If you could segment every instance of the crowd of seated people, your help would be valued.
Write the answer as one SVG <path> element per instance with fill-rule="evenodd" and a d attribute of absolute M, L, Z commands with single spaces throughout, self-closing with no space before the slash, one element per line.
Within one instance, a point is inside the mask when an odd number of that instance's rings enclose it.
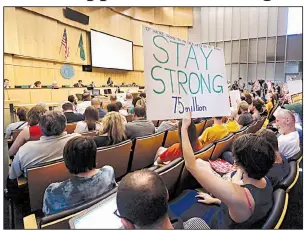
<path fill-rule="evenodd" d="M 177 209 L 176 200 L 170 206 L 170 213 L 167 212 L 168 200 L 168 192 L 161 178 L 154 172 L 147 170 L 136 171 L 125 176 L 120 182 L 117 195 L 117 215 L 121 218 L 124 228 L 161 229 L 168 229 L 175 228 L 188 229 L 199 226 L 205 229 L 209 228 L 250 228 L 256 222 L 265 217 L 272 207 L 273 201 L 272 193 L 275 186 L 289 174 L 289 165 L 287 160 L 300 151 L 300 142 L 299 135 L 296 129 L 296 119 L 292 111 L 280 109 L 276 115 L 275 127 L 281 135 L 277 136 L 273 131 L 265 129 L 258 134 L 250 134 L 241 136 L 234 141 L 232 151 L 220 156 L 233 165 L 234 171 L 229 173 L 229 178 L 219 176 L 212 168 L 209 161 L 195 160 L 194 153 L 238 130 L 253 123 L 268 115 L 268 110 L 260 97 L 256 98 L 252 95 L 247 96 L 245 91 L 244 100 L 238 103 L 238 108 L 231 108 L 231 115 L 227 118 L 220 116 L 213 117 L 214 124 L 207 128 L 198 136 L 194 122 L 188 114 L 183 120 L 167 120 L 162 122 L 158 128 L 146 118 L 146 93 L 135 102 L 131 94 L 127 93 L 123 103 L 117 101 L 116 95 L 111 96 L 111 103 L 106 105 L 107 111 L 103 110 L 103 103 L 97 98 L 91 99 L 90 94 L 83 94 L 83 102 L 77 104 L 75 109 L 75 98 L 70 97 L 70 102 L 65 102 L 62 106 L 63 112 L 48 112 L 43 106 L 35 106 L 29 110 L 25 119 L 25 108 L 21 110 L 18 124 L 11 124 L 11 131 L 24 122 L 24 127 L 11 147 L 9 154 L 14 157 L 10 170 L 9 179 L 13 180 L 22 175 L 26 177 L 27 169 L 38 164 L 63 158 L 68 171 L 73 175 L 70 179 L 60 182 L 54 182 L 46 188 L 43 203 L 43 211 L 45 215 L 51 215 L 75 207 L 100 196 L 112 189 L 116 186 L 114 171 L 111 166 L 105 166 L 100 169 L 96 169 L 96 156 L 97 148 L 118 144 L 128 139 L 133 139 L 171 130 L 177 130 L 179 141 L 168 148 L 160 147 L 157 152 L 155 160 L 157 164 L 165 165 L 179 157 L 183 157 L 187 169 L 204 189 L 206 193 L 199 193 L 193 190 L 184 191 L 180 197 L 195 198 L 195 200 L 188 200 L 189 208 L 181 213 L 180 217 L 171 214 Z M 74 134 L 67 134 L 65 130 L 67 123 L 76 123 Z M 98 133 L 93 137 L 83 136 L 79 134 L 93 131 Z M 132 113 L 132 122 L 127 122 L 125 116 Z M 37 141 L 27 142 L 37 137 Z M 265 103 L 271 102 L 269 97 Z"/>

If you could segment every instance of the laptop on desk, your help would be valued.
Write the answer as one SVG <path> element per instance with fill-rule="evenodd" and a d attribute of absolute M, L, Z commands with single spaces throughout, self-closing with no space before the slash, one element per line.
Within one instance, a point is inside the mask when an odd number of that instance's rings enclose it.
<path fill-rule="evenodd" d="M 116 201 L 116 197 L 117 193 L 114 193 L 108 197 L 97 204 L 85 210 L 71 219 L 69 221 L 69 225 L 71 229 L 123 229 L 123 226 L 121 222 L 121 219 L 114 214 L 117 208 Z"/>

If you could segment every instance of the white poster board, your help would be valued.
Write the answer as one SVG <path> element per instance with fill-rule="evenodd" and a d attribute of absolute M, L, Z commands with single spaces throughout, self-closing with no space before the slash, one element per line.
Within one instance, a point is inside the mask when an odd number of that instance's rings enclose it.
<path fill-rule="evenodd" d="M 241 101 L 240 92 L 239 90 L 233 90 L 229 91 L 229 92 L 231 103 L 232 108 L 236 109 L 238 108 L 237 105 L 237 100 Z"/>
<path fill-rule="evenodd" d="M 293 95 L 295 94 L 302 93 L 302 80 L 294 80 L 292 81 L 288 81 L 287 84 L 289 92 L 289 95 Z"/>
<path fill-rule="evenodd" d="M 152 120 L 177 119 L 183 118 L 185 112 L 192 112 L 192 118 L 204 117 L 225 116 L 230 116 L 229 94 L 227 84 L 227 78 L 225 69 L 224 54 L 222 49 L 200 44 L 194 44 L 171 36 L 162 32 L 149 27 L 143 26 L 144 71 L 145 76 L 147 119 Z"/>

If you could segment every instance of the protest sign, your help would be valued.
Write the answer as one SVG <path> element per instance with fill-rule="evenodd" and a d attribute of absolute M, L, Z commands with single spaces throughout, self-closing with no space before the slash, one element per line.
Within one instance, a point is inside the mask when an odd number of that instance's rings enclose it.
<path fill-rule="evenodd" d="M 229 92 L 231 103 L 231 107 L 235 109 L 237 109 L 237 100 L 240 101 L 241 101 L 240 92 L 239 90 L 233 90 L 229 91 Z"/>
<path fill-rule="evenodd" d="M 201 44 L 195 44 L 171 36 L 162 32 L 143 25 L 144 70 L 146 90 L 146 97 L 147 119 L 152 120 L 177 119 L 183 118 L 185 112 L 192 112 L 192 118 L 202 117 L 225 116 L 230 116 L 229 94 L 228 90 L 223 51 L 221 49 Z"/>
<path fill-rule="evenodd" d="M 291 103 L 293 104 L 302 103 L 302 93 L 298 93 L 298 94 L 291 95 Z"/>
<path fill-rule="evenodd" d="M 289 81 L 287 82 L 289 93 L 289 95 L 292 95 L 297 94 L 302 92 L 302 80 L 292 80 L 294 81 Z"/>

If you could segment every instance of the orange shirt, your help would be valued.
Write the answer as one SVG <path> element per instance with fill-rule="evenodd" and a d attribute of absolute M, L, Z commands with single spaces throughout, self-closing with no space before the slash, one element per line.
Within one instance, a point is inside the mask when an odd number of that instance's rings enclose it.
<path fill-rule="evenodd" d="M 164 152 L 159 156 L 162 162 L 165 162 L 172 161 L 178 158 L 183 156 L 179 143 L 175 143 L 177 144 L 174 144 L 170 147 Z M 197 141 L 196 149 L 197 151 L 201 149 L 201 145 L 200 142 Z"/>

